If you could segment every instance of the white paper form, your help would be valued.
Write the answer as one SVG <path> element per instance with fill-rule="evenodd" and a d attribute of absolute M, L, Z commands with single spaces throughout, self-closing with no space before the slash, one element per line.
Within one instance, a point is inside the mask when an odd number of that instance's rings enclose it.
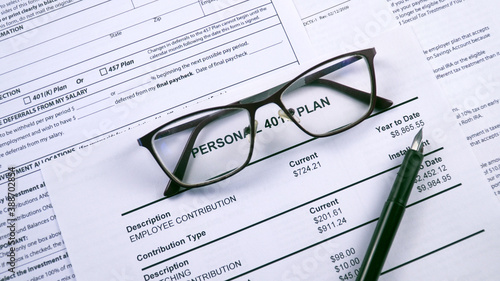
<path fill-rule="evenodd" d="M 457 126 L 450 126 L 441 118 L 440 111 L 445 109 L 437 83 L 427 69 L 428 65 L 414 38 L 405 33 L 396 33 L 401 40 L 393 43 L 389 36 L 376 42 L 376 66 L 378 93 L 396 102 L 391 110 L 376 115 L 347 132 L 324 139 L 287 139 L 287 131 L 275 126 L 262 134 L 270 147 L 275 142 L 295 146 L 262 161 L 258 161 L 230 179 L 204 188 L 187 191 L 168 199 L 161 199 L 161 194 L 168 180 L 147 151 L 136 144 L 136 139 L 151 128 L 141 127 L 139 131 L 123 134 L 95 148 L 94 153 L 83 159 L 78 169 L 71 169 L 71 157 L 65 157 L 48 163 L 42 168 L 68 249 L 80 280 L 110 279 L 117 271 L 126 280 L 351 280 L 355 278 L 377 218 L 394 180 L 405 150 L 420 127 L 424 126 L 425 159 L 399 232 L 385 266 L 381 280 L 456 280 L 460 278 L 490 280 L 499 274 L 495 257 L 499 250 L 496 201 L 481 185 L 487 185 L 474 167 L 474 158 L 463 139 Z"/>
<path fill-rule="evenodd" d="M 413 27 L 418 37 L 425 55 L 433 69 L 433 73 L 445 90 L 447 98 L 452 107 L 451 112 L 446 113 L 446 117 L 450 122 L 458 122 L 469 145 L 473 150 L 479 162 L 479 167 L 489 183 L 489 189 L 496 195 L 500 195 L 500 159 L 499 138 L 500 121 L 499 108 L 500 70 L 498 61 L 500 57 L 500 21 L 496 12 L 500 6 L 499 1 L 443 1 L 438 3 L 434 1 L 425 4 L 412 1 L 412 6 L 403 11 L 403 7 L 394 7 L 394 10 L 400 9 L 400 21 L 405 22 Z"/>
<path fill-rule="evenodd" d="M 498 93 L 500 82 L 498 58 L 500 54 L 500 22 L 497 11 L 500 6 L 499 1 L 471 1 L 451 0 L 433 1 L 419 0 L 403 1 L 397 0 L 360 2 L 362 1 L 308 1 L 294 0 L 314 46 L 319 50 L 326 51 L 330 48 L 342 47 L 368 41 L 390 27 L 411 26 L 416 34 L 424 54 L 431 65 L 433 74 L 445 91 L 447 99 L 452 106 L 451 111 L 443 112 L 444 117 L 451 123 L 458 122 L 469 145 L 473 150 L 480 163 L 478 167 L 490 184 L 490 188 L 496 196 L 500 194 L 500 154 L 498 143 L 499 131 L 499 100 Z M 351 37 L 344 37 L 345 29 L 351 33 Z M 366 9 L 364 5 L 374 5 L 375 9 Z M 310 19 L 302 15 L 314 14 Z M 309 11 L 321 11 L 316 14 Z"/>
<path fill-rule="evenodd" d="M 215 95 L 221 100 L 232 100 L 250 95 L 248 91 L 234 90 L 265 74 L 271 76 L 280 72 L 295 72 L 301 62 L 311 55 L 303 31 L 298 22 L 295 10 L 280 1 L 113 1 L 11 0 L 0 3 L 0 184 L 2 188 L 0 202 L 0 280 L 75 279 L 44 182 L 39 171 L 41 163 L 72 153 L 75 165 L 92 150 L 91 144 L 98 143 L 164 115 L 177 114 L 183 109 L 210 101 Z M 9 167 L 14 167 L 16 183 L 13 200 L 8 195 Z M 15 237 L 15 274 L 11 273 L 9 239 Z M 16 204 L 13 217 L 17 218 L 15 230 L 7 227 L 12 201 Z M 262 79 L 254 89 L 268 86 Z"/>

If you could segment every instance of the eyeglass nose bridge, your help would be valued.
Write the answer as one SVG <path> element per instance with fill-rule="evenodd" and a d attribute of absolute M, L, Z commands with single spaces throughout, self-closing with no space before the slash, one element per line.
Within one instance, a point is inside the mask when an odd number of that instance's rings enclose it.
<path fill-rule="evenodd" d="M 288 121 L 292 121 L 292 119 L 288 116 L 292 116 L 294 120 L 298 123 L 300 123 L 300 119 L 299 116 L 295 115 L 296 111 L 294 110 L 296 109 L 290 108 L 286 111 L 288 111 L 288 115 L 285 111 L 281 109 L 278 112 L 279 117 L 280 117 Z"/>

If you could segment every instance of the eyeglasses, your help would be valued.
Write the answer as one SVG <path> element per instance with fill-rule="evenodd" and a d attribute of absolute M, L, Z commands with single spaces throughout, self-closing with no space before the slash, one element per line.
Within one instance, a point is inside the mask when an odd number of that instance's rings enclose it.
<path fill-rule="evenodd" d="M 282 123 L 291 122 L 311 137 L 325 137 L 339 133 L 351 128 L 364 120 L 376 109 L 384 109 L 392 106 L 392 101 L 376 96 L 376 87 L 373 60 L 376 50 L 372 48 L 338 56 L 323 62 L 309 69 L 276 90 L 269 90 L 253 97 L 228 105 L 197 111 L 173 120 L 157 128 L 139 139 L 139 144 L 149 150 L 157 162 L 170 179 L 164 192 L 165 196 L 170 197 L 186 189 L 204 186 L 223 180 L 239 172 L 250 162 L 254 149 L 255 141 L 262 129 L 272 128 Z M 272 102 L 279 107 L 278 115 L 267 119 L 261 125 L 256 119 L 256 110 Z"/>

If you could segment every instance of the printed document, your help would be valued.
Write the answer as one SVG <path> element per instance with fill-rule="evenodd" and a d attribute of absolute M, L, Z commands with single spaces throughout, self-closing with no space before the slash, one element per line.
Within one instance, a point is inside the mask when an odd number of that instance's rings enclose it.
<path fill-rule="evenodd" d="M 497 143 L 500 136 L 500 101 L 497 94 L 500 88 L 500 72 L 498 60 L 500 56 L 500 22 L 497 11 L 500 7 L 499 1 L 471 1 L 453 0 L 431 1 L 413 0 L 405 1 L 395 0 L 362 2 L 349 0 L 333 1 L 314 1 L 294 0 L 303 23 L 316 49 L 323 53 L 333 49 L 344 50 L 351 45 L 359 47 L 388 30 L 394 28 L 411 26 L 416 34 L 424 55 L 431 66 L 431 72 L 444 90 L 445 96 L 452 108 L 442 116 L 450 123 L 458 123 L 466 140 L 479 161 L 478 166 L 489 183 L 489 190 L 495 195 L 500 195 L 500 147 Z"/>
<path fill-rule="evenodd" d="M 377 113 L 359 125 L 339 135 L 318 139 L 307 137 L 292 140 L 286 137 L 292 126 L 263 128 L 256 141 L 272 147 L 277 143 L 285 144 L 284 148 L 266 159 L 263 152 L 252 158 L 253 164 L 228 180 L 198 189 L 189 190 L 166 200 L 162 194 L 168 179 L 148 152 L 137 144 L 137 138 L 165 121 L 152 122 L 97 145 L 76 163 L 71 155 L 47 163 L 42 170 L 76 275 L 82 280 L 122 278 L 130 280 L 354 280 L 376 222 L 405 153 L 418 130 L 423 127 L 425 157 L 401 226 L 382 273 L 383 280 L 440 280 L 466 278 L 489 280 L 500 274 L 495 264 L 498 251 L 498 202 L 486 188 L 487 182 L 476 168 L 474 156 L 461 135 L 458 125 L 448 123 L 441 116 L 448 107 L 412 32 L 402 30 L 378 37 L 373 43 L 377 51 L 375 62 L 378 94 L 395 102 L 390 110 Z M 394 36 L 401 39 L 396 42 L 390 39 Z"/>
<path fill-rule="evenodd" d="M 61 0 L 8 0 L 0 3 L 0 212 L 0 280 L 75 280 L 67 250 L 39 167 L 44 163 L 68 155 L 73 155 L 76 162 L 95 144 L 159 118 L 177 114 L 189 108 L 209 104 L 216 96 L 218 100 L 236 100 L 250 95 L 249 90 L 255 91 L 269 86 L 262 82 L 256 85 L 253 80 L 263 75 L 271 77 L 281 72 L 294 73 L 305 58 L 313 55 L 293 5 L 280 1 L 154 1 L 150 0 L 116 1 L 92 0 L 87 1 Z M 13 168 L 13 176 L 8 168 Z"/>
<path fill-rule="evenodd" d="M 177 206 L 182 212 L 171 210 L 123 215 L 128 209 L 159 199 L 168 178 L 155 170 L 155 177 L 149 176 L 156 168 L 152 162 L 132 174 L 112 160 L 122 154 L 141 153 L 140 161 L 151 161 L 150 156 L 131 141 L 156 126 L 193 110 L 229 103 L 273 87 L 298 73 L 319 53 L 326 57 L 361 48 L 377 46 L 377 83 L 384 83 L 379 64 L 387 62 L 378 38 L 393 29 L 402 29 L 403 36 L 418 37 L 409 48 L 418 48 L 430 66 L 419 68 L 423 72 L 430 72 L 441 88 L 430 93 L 445 104 L 437 106 L 426 99 L 418 109 L 432 106 L 437 114 L 415 119 L 426 124 L 424 133 L 432 144 L 430 133 L 435 139 L 446 138 L 445 147 L 450 147 L 449 133 L 427 129 L 438 125 L 459 126 L 466 144 L 459 153 L 471 149 L 478 161 L 465 156 L 457 162 L 462 165 L 459 176 L 471 178 L 460 181 L 462 187 L 473 180 L 474 190 L 499 195 L 500 153 L 497 146 L 499 123 L 497 92 L 500 78 L 498 69 L 499 23 L 496 13 L 497 1 L 447 1 L 397 0 L 357 1 L 353 0 L 303 1 L 234 1 L 85 0 L 4 0 L 0 5 L 0 280 L 73 280 L 78 278 L 72 268 L 81 262 L 85 266 L 96 252 L 79 259 L 67 244 L 72 236 L 59 229 L 63 225 L 40 169 L 44 164 L 64 157 L 64 166 L 54 162 L 58 177 L 81 173 L 81 183 L 89 188 L 91 169 L 101 167 L 101 173 L 114 168 L 117 175 L 143 175 L 138 180 L 147 194 L 138 194 L 137 185 L 114 181 L 106 187 L 129 188 L 137 200 L 118 207 L 113 214 L 124 223 L 129 220 L 139 224 L 155 221 L 154 227 L 183 215 L 195 215 L 199 209 L 223 209 L 237 202 L 245 206 L 223 212 L 223 221 L 232 213 L 232 229 L 210 234 L 212 239 L 221 233 L 230 234 L 253 221 L 263 227 L 273 215 L 291 209 L 279 219 L 293 221 L 296 215 L 309 207 L 304 202 L 320 207 L 334 200 L 328 191 L 318 191 L 325 199 L 306 193 L 310 200 L 287 199 L 290 194 L 279 188 L 317 185 L 324 189 L 354 182 L 361 177 L 349 174 L 365 172 L 365 165 L 395 174 L 404 150 L 416 132 L 409 130 L 402 141 L 402 132 L 388 121 L 371 129 L 394 138 L 392 152 L 376 159 L 363 154 L 365 143 L 339 144 L 342 135 L 325 140 L 293 139 L 284 146 L 307 142 L 295 150 L 322 143 L 337 151 L 320 153 L 314 149 L 292 153 L 299 160 L 312 155 L 323 156 L 307 166 L 290 167 L 287 155 L 288 174 L 300 179 L 289 183 L 285 176 L 270 177 L 279 170 L 268 169 L 268 161 L 282 157 L 283 153 L 252 167 L 224 183 L 231 190 L 247 184 L 254 193 L 256 185 L 281 194 L 277 197 L 254 197 L 244 205 L 240 194 L 219 192 L 220 185 L 194 192 L 184 193 Z M 282 260 L 257 274 L 282 271 L 278 279 L 293 280 L 332 278 L 331 272 L 324 276 L 312 276 L 324 260 L 340 281 L 353 279 L 358 264 L 343 270 L 338 258 L 348 255 L 360 259 L 370 232 L 360 227 L 359 248 L 339 250 L 337 243 L 343 242 L 326 232 L 320 236 L 321 242 Z M 329 173 L 340 167 L 321 161 L 339 157 L 345 160 L 357 157 L 357 169 L 345 170 L 341 177 L 348 175 L 349 180 L 331 179 L 318 175 L 306 181 L 301 173 L 315 166 L 314 172 Z M 144 280 L 145 271 L 133 254 L 130 268 L 102 269 L 110 280 Z M 98 219 L 125 194 L 117 192 L 93 213 L 89 213 L 97 201 L 84 201 L 88 206 L 72 219 L 80 222 L 83 216 Z M 418 192 L 426 196 L 442 190 L 429 191 L 425 184 L 433 185 L 433 167 L 425 167 Z M 120 141 L 112 151 L 98 150 L 96 145 L 107 142 L 128 133 L 126 149 Z M 374 189 L 375 201 L 366 199 L 361 208 L 377 208 L 387 194 Z M 209 223 L 221 228 L 220 215 L 212 219 L 192 225 L 192 237 Z M 458 276 L 468 279 L 484 277 L 482 270 L 487 263 Z M 398 102 L 399 91 L 378 87 L 380 95 Z M 393 48 L 406 48 L 399 34 L 392 35 Z M 471 237 L 480 237 L 484 243 L 488 227 L 480 228 Z M 314 214 L 309 214 L 316 236 L 325 224 L 313 222 Z M 356 126 L 355 140 L 361 136 L 371 139 L 371 135 Z M 176 241 L 186 237 L 191 228 L 182 226 Z M 65 206 L 75 207 L 80 196 L 78 192 Z M 486 203 L 484 213 L 470 213 L 480 217 L 493 212 Z M 217 277 L 240 276 L 247 281 L 249 274 L 233 273 Z M 390 188 L 392 178 L 380 183 L 377 188 Z M 244 254 L 257 257 L 263 252 L 255 248 Z M 80 233 L 99 232 L 107 228 L 92 227 Z M 191 280 L 201 275 L 191 265 Z M 414 113 L 409 111 L 395 118 L 404 120 Z M 15 260 L 15 275 L 8 263 L 13 255 Z M 333 214 L 315 213 L 318 221 Z M 229 241 L 249 241 L 231 234 Z M 380 210 L 367 210 L 374 220 Z M 231 195 L 238 195 L 237 200 L 226 205 Z M 12 232 L 15 246 L 12 252 L 9 243 Z M 140 265 L 141 273 L 127 271 Z M 393 115 L 394 109 L 375 118 Z M 460 174 L 465 170 L 480 170 L 471 174 Z M 412 83 L 419 73 L 403 82 Z M 380 143 L 369 142 L 374 151 Z M 237 223 L 240 212 L 246 221 Z M 351 230 L 348 242 L 356 240 Z M 296 228 L 309 228 L 297 222 Z M 390 165 L 379 162 L 389 158 Z M 425 268 L 429 275 L 436 270 Z M 112 249 L 118 256 L 122 250 Z M 11 216 L 10 203 L 15 205 Z M 481 224 L 483 219 L 471 218 Z M 419 91 L 418 104 L 423 99 Z M 214 248 L 223 247 L 213 242 Z"/>

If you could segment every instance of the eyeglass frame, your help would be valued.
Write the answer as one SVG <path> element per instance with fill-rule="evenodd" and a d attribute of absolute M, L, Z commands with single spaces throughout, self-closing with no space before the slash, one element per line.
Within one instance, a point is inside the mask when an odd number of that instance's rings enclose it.
<path fill-rule="evenodd" d="M 375 108 L 386 109 L 392 105 L 392 101 L 381 97 L 377 97 L 376 88 L 375 70 L 373 61 L 376 54 L 375 48 L 361 50 L 347 53 L 326 60 L 307 69 L 291 80 L 279 86 L 240 101 L 222 106 L 213 107 L 193 112 L 176 118 L 163 124 L 137 140 L 139 145 L 148 149 L 158 164 L 170 179 L 164 192 L 164 196 L 169 197 L 173 196 L 185 190 L 201 187 L 224 180 L 236 174 L 245 168 L 249 164 L 252 157 L 254 148 L 256 131 L 255 117 L 258 109 L 263 106 L 272 103 L 276 104 L 299 129 L 308 135 L 315 138 L 331 136 L 345 131 L 357 125 L 369 117 Z M 154 148 L 153 141 L 156 134 L 170 124 L 205 112 L 220 110 L 226 109 L 244 109 L 249 113 L 250 145 L 248 156 L 244 163 L 239 167 L 234 169 L 229 172 L 214 179 L 205 182 L 194 184 L 188 184 L 183 182 L 178 179 L 176 173 L 180 162 L 188 160 L 180 159 L 176 166 L 174 171 L 170 172 L 165 166 Z M 300 125 L 298 121 L 293 117 L 293 113 L 285 107 L 281 99 L 283 93 L 294 83 L 300 79 L 309 78 L 315 81 L 319 81 L 313 77 L 313 75 L 321 77 L 325 74 L 315 72 L 305 77 L 305 74 L 339 59 L 352 56 L 359 56 L 365 59 L 369 70 L 371 86 L 371 93 L 367 93 L 323 78 L 321 82 L 329 84 L 333 87 L 341 87 L 345 90 L 352 92 L 351 95 L 356 95 L 356 99 L 361 100 L 365 100 L 369 98 L 369 107 L 365 114 L 355 121 L 342 127 L 323 134 L 315 134 L 308 131 Z M 188 140 L 180 158 L 184 158 L 190 154 L 189 142 L 192 142 Z M 189 140 L 191 140 L 194 133 L 192 132 Z"/>

